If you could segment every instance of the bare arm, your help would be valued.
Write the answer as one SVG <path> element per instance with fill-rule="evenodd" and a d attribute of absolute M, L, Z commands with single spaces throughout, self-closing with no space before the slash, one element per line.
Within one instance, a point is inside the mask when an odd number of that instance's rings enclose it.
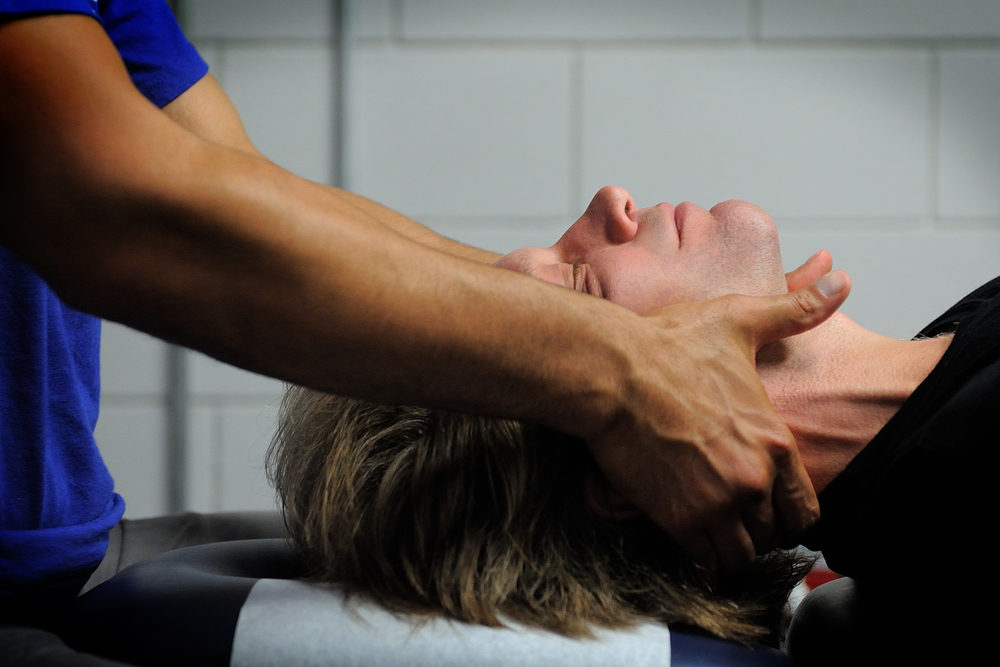
<path fill-rule="evenodd" d="M 235 108 L 214 77 L 210 73 L 164 108 L 163 112 L 192 133 L 205 140 L 262 157 L 247 135 Z M 359 195 L 332 187 L 336 197 L 356 208 L 359 217 L 367 216 L 371 222 L 381 224 L 412 240 L 437 250 L 490 265 L 499 258 L 498 254 L 468 246 L 439 235 L 426 227 L 399 213 Z"/>
<path fill-rule="evenodd" d="M 612 304 L 453 255 L 387 210 L 293 176 L 259 156 L 209 100 L 201 112 L 184 104 L 207 101 L 194 95 L 163 114 L 134 89 L 116 52 L 97 22 L 81 16 L 61 15 L 21 20 L 0 26 L 0 198 L 6 207 L 0 221 L 0 243 L 21 255 L 70 305 L 194 348 L 245 368 L 322 390 L 388 402 L 421 404 L 540 422 L 587 439 L 611 479 L 696 557 L 738 565 L 769 539 L 773 498 L 790 530 L 802 529 L 817 516 L 816 501 L 790 435 L 771 407 L 751 363 L 757 348 L 771 340 L 813 327 L 833 312 L 847 293 L 824 295 L 813 286 L 784 298 L 729 297 L 704 304 L 668 308 L 644 319 Z"/>
<path fill-rule="evenodd" d="M 586 396 L 594 415 L 607 411 L 621 362 L 616 343 L 599 331 L 620 309 L 417 244 L 363 212 L 337 190 L 298 178 L 256 155 L 249 143 L 215 119 L 179 107 L 162 114 L 136 91 L 111 43 L 95 20 L 64 14 L 16 21 L 0 28 L 0 155 L 5 206 L 0 240 L 36 268 L 69 304 L 203 351 L 240 366 L 313 387 L 389 401 L 409 401 L 550 421 Z M 583 382 L 584 367 L 597 369 L 603 383 Z"/>

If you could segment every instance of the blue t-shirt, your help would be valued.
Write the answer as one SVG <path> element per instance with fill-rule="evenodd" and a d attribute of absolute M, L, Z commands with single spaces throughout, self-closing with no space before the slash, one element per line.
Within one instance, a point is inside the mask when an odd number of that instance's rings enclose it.
<path fill-rule="evenodd" d="M 109 531 L 122 517 L 125 502 L 113 491 L 113 481 L 98 452 L 93 434 L 98 415 L 100 319 L 68 308 L 37 274 L 10 251 L 0 247 L 0 604 L 29 593 L 43 605 L 74 594 L 105 555 Z M 208 67 L 182 33 L 165 0 L 0 0 L 0 22 L 50 12 L 84 14 L 98 19 L 119 51 L 136 88 L 158 107 L 166 105 L 204 76 Z"/>

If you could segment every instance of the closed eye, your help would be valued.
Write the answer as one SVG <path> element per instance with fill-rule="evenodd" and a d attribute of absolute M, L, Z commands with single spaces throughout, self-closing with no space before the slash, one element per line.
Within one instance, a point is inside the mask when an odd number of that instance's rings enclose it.
<path fill-rule="evenodd" d="M 582 264 L 578 262 L 573 264 L 573 289 L 580 292 L 594 296 L 599 298 L 603 298 L 603 292 L 596 275 L 589 264 Z"/>

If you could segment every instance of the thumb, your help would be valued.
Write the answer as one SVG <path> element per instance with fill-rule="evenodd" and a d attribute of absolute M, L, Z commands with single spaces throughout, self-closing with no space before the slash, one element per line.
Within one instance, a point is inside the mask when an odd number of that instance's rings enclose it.
<path fill-rule="evenodd" d="M 819 250 L 810 257 L 804 264 L 785 275 L 788 291 L 795 291 L 816 281 L 833 269 L 833 258 L 827 250 Z"/>
<path fill-rule="evenodd" d="M 768 343 L 807 331 L 827 320 L 845 301 L 851 289 L 850 277 L 844 271 L 837 270 L 829 272 L 813 284 L 787 294 L 770 297 L 755 297 L 736 315 L 737 325 L 755 342 L 757 349 Z"/>

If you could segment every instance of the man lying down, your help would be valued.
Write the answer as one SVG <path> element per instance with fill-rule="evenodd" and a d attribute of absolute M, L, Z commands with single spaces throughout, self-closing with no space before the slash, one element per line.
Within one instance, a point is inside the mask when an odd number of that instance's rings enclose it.
<path fill-rule="evenodd" d="M 600 473 L 584 444 L 526 424 L 411 407 L 383 406 L 294 388 L 286 396 L 280 429 L 269 456 L 270 469 L 285 508 L 287 525 L 314 580 L 337 582 L 394 610 L 497 626 L 507 619 L 569 635 L 586 636 L 592 626 L 621 627 L 645 621 L 686 624 L 727 639 L 774 641 L 786 594 L 802 575 L 804 564 L 788 551 L 766 555 L 745 570 L 715 577 L 690 564 L 659 529 L 633 509 Z M 986 475 L 981 460 L 997 433 L 984 430 L 996 421 L 1000 384 L 1000 281 L 994 280 L 961 301 L 909 342 L 883 337 L 839 314 L 812 331 L 761 348 L 757 367 L 772 401 L 796 437 L 804 463 L 821 500 L 822 520 L 804 542 L 823 551 L 832 569 L 855 577 L 883 613 L 872 621 L 894 652 L 906 641 L 924 650 L 953 644 L 954 619 L 972 593 L 966 561 L 995 536 Z M 700 300 L 731 293 L 770 294 L 786 291 L 775 225 L 763 210 L 747 202 L 727 201 L 707 211 L 689 203 L 638 209 L 625 190 L 609 187 L 600 190 L 583 216 L 550 249 L 523 248 L 501 258 L 496 265 L 613 301 L 642 314 L 672 303 Z M 919 635 L 929 628 L 942 630 L 944 637 Z M 812 261 L 829 264 L 828 254 Z"/>
<path fill-rule="evenodd" d="M 185 663 L 193 650 L 202 665 L 234 664 L 291 664 L 287 652 L 270 662 L 258 658 L 276 636 L 294 653 L 300 638 L 289 630 L 308 621 L 296 609 L 317 620 L 308 640 L 335 643 L 326 653 L 352 664 L 444 664 L 444 653 L 408 654 L 428 642 L 455 642 L 455 631 L 411 633 L 410 621 L 398 621 L 397 644 L 374 653 L 393 617 L 322 612 L 322 605 L 342 607 L 340 596 L 315 596 L 318 589 L 296 584 L 276 597 L 257 596 L 259 577 L 296 577 L 338 584 L 371 613 L 372 601 L 391 611 L 469 621 L 468 630 L 503 624 L 551 630 L 547 637 L 596 635 L 602 640 L 558 664 L 583 664 L 582 654 L 601 664 L 637 664 L 627 652 L 639 640 L 647 654 L 662 654 L 662 636 L 644 630 L 663 622 L 742 642 L 775 643 L 786 595 L 810 563 L 782 550 L 763 556 L 745 570 L 712 574 L 695 567 L 652 522 L 634 510 L 602 475 L 584 444 L 526 424 L 418 408 L 380 405 L 293 388 L 288 393 L 268 462 L 298 554 L 293 560 L 283 544 L 205 566 L 199 559 L 225 550 L 214 545 L 171 554 L 114 578 L 81 598 L 74 620 L 78 642 L 97 652 L 145 664 Z M 884 338 L 839 315 L 810 332 L 763 347 L 756 360 L 770 398 L 795 435 L 804 463 L 821 500 L 822 520 L 803 542 L 823 551 L 832 569 L 855 578 L 864 597 L 855 634 L 832 647 L 851 654 L 850 662 L 894 663 L 911 654 L 980 648 L 989 636 L 975 633 L 989 617 L 971 612 L 977 590 L 970 567 L 995 541 L 993 466 L 983 464 L 993 443 L 1000 386 L 1000 281 L 995 280 L 965 298 L 908 342 Z M 770 295 L 829 271 L 830 255 L 821 253 L 785 281 L 774 224 L 764 211 L 746 202 L 727 201 L 707 211 L 689 203 L 638 209 L 624 189 L 604 188 L 585 213 L 551 249 L 524 248 L 502 258 L 497 265 L 622 304 L 640 314 L 671 303 L 735 293 Z M 569 645 L 500 630 L 492 650 L 536 656 L 543 647 L 563 656 Z M 453 665 L 475 662 L 468 654 L 451 653 Z M 638 640 L 612 629 L 640 627 Z M 609 645 L 615 660 L 594 650 Z"/>

